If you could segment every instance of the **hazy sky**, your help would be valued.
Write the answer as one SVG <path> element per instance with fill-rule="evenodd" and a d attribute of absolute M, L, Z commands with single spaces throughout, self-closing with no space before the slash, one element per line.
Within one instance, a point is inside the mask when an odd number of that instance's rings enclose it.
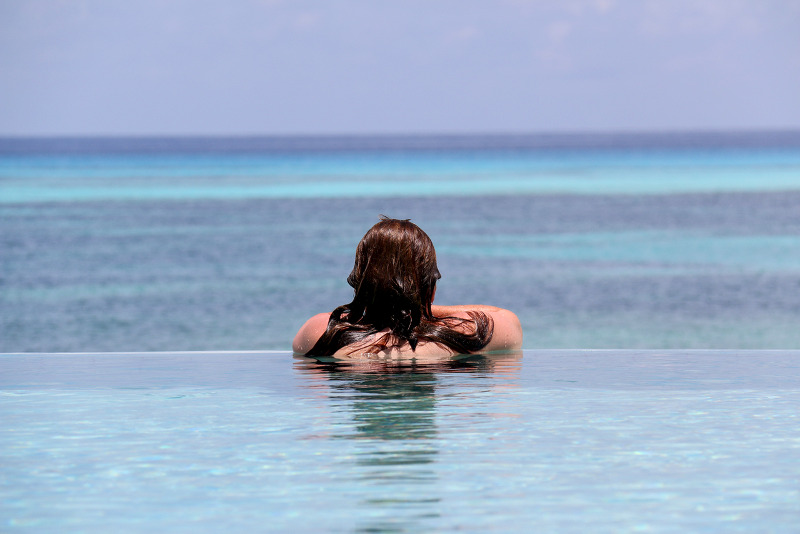
<path fill-rule="evenodd" d="M 93 0 L 0 0 L 0 135 L 55 134 L 203 134 L 524 132 L 779 128 L 800 128 L 800 1 L 792 0 Z"/>

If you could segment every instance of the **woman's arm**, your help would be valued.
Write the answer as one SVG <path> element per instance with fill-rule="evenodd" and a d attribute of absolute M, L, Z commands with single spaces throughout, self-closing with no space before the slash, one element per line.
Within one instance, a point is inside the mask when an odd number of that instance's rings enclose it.
<path fill-rule="evenodd" d="M 330 313 L 320 313 L 310 318 L 298 331 L 293 341 L 293 352 L 297 354 L 305 354 L 313 348 L 316 343 L 325 331 L 330 317 Z"/>
<path fill-rule="evenodd" d="M 517 316 L 511 311 L 493 306 L 483 305 L 468 305 L 446 306 L 432 305 L 433 316 L 438 317 L 454 316 L 468 318 L 467 311 L 482 312 L 492 319 L 494 326 L 492 337 L 489 342 L 483 350 L 492 351 L 520 349 L 522 345 L 523 335 L 521 325 Z"/>

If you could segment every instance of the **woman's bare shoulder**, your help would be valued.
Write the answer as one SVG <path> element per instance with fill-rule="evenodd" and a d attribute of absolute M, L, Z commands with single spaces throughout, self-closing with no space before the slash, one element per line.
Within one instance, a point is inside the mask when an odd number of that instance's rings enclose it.
<path fill-rule="evenodd" d="M 330 317 L 330 313 L 319 313 L 307 320 L 304 325 L 300 328 L 295 337 L 292 344 L 293 352 L 297 354 L 305 354 L 311 350 L 326 330 Z"/>
<path fill-rule="evenodd" d="M 464 318 L 470 318 L 469 312 L 482 312 L 491 318 L 494 324 L 492 337 L 484 350 L 491 351 L 520 349 L 522 345 L 523 335 L 520 321 L 516 315 L 509 310 L 489 305 L 459 305 L 457 306 L 433 306 L 432 311 L 436 317 L 454 316 Z"/>
<path fill-rule="evenodd" d="M 506 309 L 498 308 L 489 314 L 494 322 L 494 328 L 492 337 L 489 343 L 484 349 L 488 351 L 502 351 L 518 349 L 522 349 L 523 334 L 521 324 L 519 319 L 514 313 Z"/>

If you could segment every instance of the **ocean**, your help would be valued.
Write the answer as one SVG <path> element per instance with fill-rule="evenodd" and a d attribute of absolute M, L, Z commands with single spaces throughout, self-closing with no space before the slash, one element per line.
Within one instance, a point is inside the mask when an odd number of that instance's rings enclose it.
<path fill-rule="evenodd" d="M 512 309 L 522 320 L 526 349 L 593 348 L 638 349 L 800 349 L 800 132 L 731 132 L 725 133 L 325 137 L 0 139 L 0 352 L 290 350 L 292 336 L 307 317 L 349 301 L 352 293 L 346 282 L 357 242 L 381 214 L 413 220 L 432 237 L 443 277 L 437 288 L 438 304 L 486 303 Z"/>

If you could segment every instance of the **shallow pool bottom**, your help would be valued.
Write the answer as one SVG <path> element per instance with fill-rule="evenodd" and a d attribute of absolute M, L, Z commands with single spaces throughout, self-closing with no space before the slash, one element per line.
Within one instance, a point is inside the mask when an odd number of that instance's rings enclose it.
<path fill-rule="evenodd" d="M 800 518 L 800 351 L 526 351 L 522 354 L 477 357 L 436 365 L 340 364 L 295 357 L 279 352 L 92 354 L 25 354 L 0 356 L 0 493 L 3 530 L 38 532 L 250 531 L 289 532 L 698 532 L 798 532 Z"/>

